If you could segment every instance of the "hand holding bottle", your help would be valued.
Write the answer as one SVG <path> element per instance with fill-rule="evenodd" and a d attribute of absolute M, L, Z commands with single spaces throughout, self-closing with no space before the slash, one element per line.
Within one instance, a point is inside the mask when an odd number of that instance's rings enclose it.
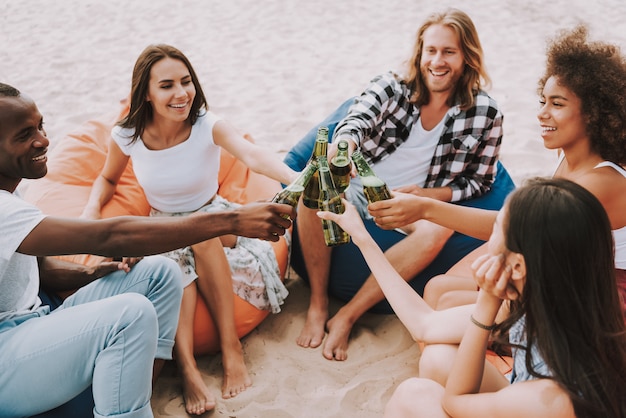
<path fill-rule="evenodd" d="M 317 159 L 319 167 L 318 170 L 320 182 L 320 198 L 319 209 L 336 213 L 343 213 L 345 209 L 341 198 L 334 184 L 326 156 L 321 156 Z M 325 242 L 326 246 L 334 246 L 344 244 L 350 242 L 350 236 L 338 225 L 332 221 L 322 220 L 322 224 Z"/>
<path fill-rule="evenodd" d="M 364 225 L 362 220 L 355 207 L 345 199 L 341 199 L 344 206 L 344 212 L 340 214 L 327 211 L 319 211 L 317 214 L 321 219 L 331 221 L 337 224 L 347 233 L 352 237 L 353 242 L 357 245 L 362 242 L 367 238 L 371 238 Z"/>
<path fill-rule="evenodd" d="M 357 171 L 361 179 L 365 196 L 369 203 L 372 203 L 377 201 L 391 199 L 391 194 L 385 182 L 381 178 L 377 177 L 359 150 L 355 150 L 351 156 Z"/>
<path fill-rule="evenodd" d="M 348 187 L 349 188 L 352 170 L 352 163 L 348 153 L 349 149 L 348 140 L 340 139 L 337 144 L 337 154 L 329 160 L 329 165 L 335 187 L 340 194 L 345 192 Z"/>
<path fill-rule="evenodd" d="M 403 227 L 424 218 L 424 212 L 430 200 L 429 198 L 421 197 L 406 193 L 401 193 L 394 190 L 394 192 L 391 199 L 375 202 L 368 205 L 368 211 L 378 226 L 383 229 L 390 230 Z"/>
<path fill-rule="evenodd" d="M 306 186 L 302 195 L 303 203 L 305 206 L 311 209 L 318 209 L 320 201 L 319 190 L 320 192 L 319 173 L 316 171 Z M 324 126 L 320 126 L 318 129 L 315 143 L 312 154 L 307 164 L 310 164 L 322 156 L 327 157 L 328 139 L 328 128 Z"/>

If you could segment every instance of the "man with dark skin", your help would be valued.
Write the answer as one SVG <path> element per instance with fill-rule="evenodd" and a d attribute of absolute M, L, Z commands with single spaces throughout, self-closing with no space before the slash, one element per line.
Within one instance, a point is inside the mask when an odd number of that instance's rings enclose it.
<path fill-rule="evenodd" d="M 125 259 L 119 263 L 105 263 L 95 268 L 88 268 L 48 257 L 69 254 L 94 254 L 109 257 L 142 257 L 161 253 L 227 234 L 277 241 L 297 215 L 291 206 L 269 203 L 252 203 L 232 211 L 177 218 L 121 217 L 98 220 L 71 219 L 44 215 L 35 207 L 19 198 L 16 190 L 22 179 L 40 179 L 47 174 L 47 153 L 49 142 L 43 127 L 43 118 L 34 101 L 13 87 L 0 82 L 0 222 L 2 226 L 0 258 L 0 353 L 0 381 L 11 381 L 11 385 L 0 385 L 0 416 L 29 416 L 52 409 L 68 401 L 92 385 L 95 405 L 94 416 L 114 416 L 151 417 L 151 381 L 165 359 L 170 359 L 182 295 L 178 265 L 162 256 L 147 257 L 136 264 L 137 259 Z M 51 288 L 68 288 L 84 286 L 51 313 L 38 297 L 40 278 Z"/>

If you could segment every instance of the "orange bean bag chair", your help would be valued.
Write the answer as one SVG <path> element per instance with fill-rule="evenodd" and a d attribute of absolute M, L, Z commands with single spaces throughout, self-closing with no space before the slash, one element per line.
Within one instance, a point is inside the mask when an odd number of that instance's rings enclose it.
<path fill-rule="evenodd" d="M 119 115 L 89 121 L 62 139 L 49 153 L 48 174 L 42 179 L 26 184 L 24 198 L 39 207 L 44 213 L 57 216 L 78 217 L 87 201 L 95 178 L 99 175 L 104 164 L 110 138 L 110 132 L 116 121 L 127 111 L 126 106 Z M 244 204 L 248 202 L 271 199 L 281 188 L 280 183 L 249 170 L 245 165 L 230 154 L 222 149 L 219 176 L 219 194 L 230 201 Z M 102 216 L 106 218 L 123 215 L 135 215 L 144 216 L 149 214 L 150 207 L 129 163 L 119 182 L 115 195 L 102 210 Z M 219 351 L 219 339 L 215 326 L 203 299 L 198 297 L 194 325 L 194 350 L 196 354 L 214 353 Z M 233 293 L 236 327 L 240 338 L 248 334 L 269 315 L 269 311 L 258 309 Z M 272 243 L 281 273 L 281 279 L 285 277 L 288 261 L 288 244 L 283 236 L 279 241 Z M 87 265 L 94 265 L 104 260 L 103 257 L 91 255 L 60 256 L 60 258 Z"/>

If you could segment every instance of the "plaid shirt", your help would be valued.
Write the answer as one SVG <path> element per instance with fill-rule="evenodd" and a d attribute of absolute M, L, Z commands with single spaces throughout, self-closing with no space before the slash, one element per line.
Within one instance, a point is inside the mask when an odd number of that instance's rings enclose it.
<path fill-rule="evenodd" d="M 434 151 L 428 175 L 423 187 L 450 187 L 452 191 L 452 201 L 458 201 L 482 195 L 489 190 L 496 174 L 496 165 L 502 138 L 502 126 L 503 116 L 499 110 L 496 102 L 483 91 L 479 91 L 475 97 L 474 107 L 462 111 L 457 104 L 448 110 L 442 135 Z M 412 126 L 419 119 L 420 109 L 409 101 L 411 93 L 405 83 L 390 72 L 374 78 L 368 88 L 357 98 L 344 119 L 337 125 L 334 136 L 347 136 L 359 145 L 364 156 L 372 164 L 387 158 L 403 143 L 408 139 Z"/>

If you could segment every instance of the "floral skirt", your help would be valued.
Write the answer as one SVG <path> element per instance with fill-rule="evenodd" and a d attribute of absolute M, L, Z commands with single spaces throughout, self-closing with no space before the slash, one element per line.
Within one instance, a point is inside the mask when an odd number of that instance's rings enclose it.
<path fill-rule="evenodd" d="M 280 278 L 280 273 L 276 257 L 270 242 L 246 237 L 237 237 L 236 245 L 232 248 L 224 247 L 224 251 L 230 266 L 234 293 L 259 309 L 270 310 L 274 313 L 280 312 L 280 307 L 289 293 Z M 187 286 L 197 279 L 193 250 L 190 246 L 165 253 L 163 255 L 177 262 L 183 272 L 183 286 Z M 217 194 L 210 203 L 193 212 L 163 212 L 152 208 L 150 216 L 165 217 L 187 216 L 197 212 L 215 212 L 231 210 L 241 205 L 230 202 Z"/>

